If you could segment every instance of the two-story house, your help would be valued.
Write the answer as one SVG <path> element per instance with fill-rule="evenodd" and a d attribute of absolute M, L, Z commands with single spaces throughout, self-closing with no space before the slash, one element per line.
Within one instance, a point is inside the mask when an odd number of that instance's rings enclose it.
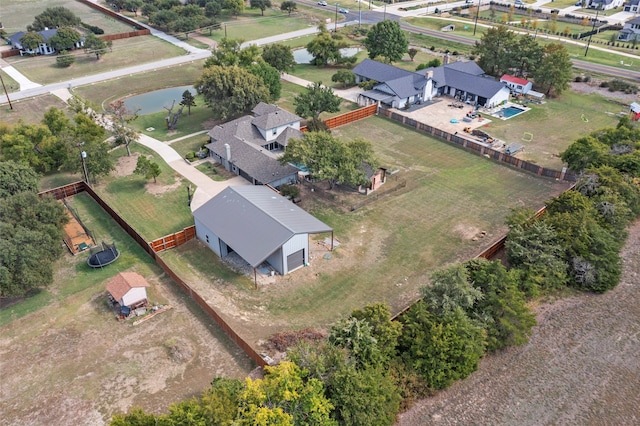
<path fill-rule="evenodd" d="M 624 42 L 636 40 L 640 38 L 640 17 L 636 17 L 628 21 L 624 24 L 623 29 L 619 31 L 617 39 L 621 41 L 626 41 Z"/>

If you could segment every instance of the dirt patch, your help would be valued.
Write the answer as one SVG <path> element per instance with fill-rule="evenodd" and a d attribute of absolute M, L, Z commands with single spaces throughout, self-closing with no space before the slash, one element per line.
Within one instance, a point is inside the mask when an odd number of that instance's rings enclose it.
<path fill-rule="evenodd" d="M 166 192 L 172 191 L 180 187 L 182 182 L 182 178 L 176 177 L 175 182 L 170 185 L 162 185 L 155 182 L 146 183 L 145 187 L 146 191 L 151 194 L 156 196 L 164 194 Z"/>
<path fill-rule="evenodd" d="M 544 424 L 638 424 L 640 399 L 638 388 L 640 373 L 640 238 L 640 221 L 631 228 L 629 238 L 623 251 L 624 271 L 620 284 L 613 290 L 603 295 L 582 295 L 542 304 L 536 308 L 538 324 L 529 344 L 522 347 L 511 348 L 483 359 L 478 371 L 465 380 L 455 383 L 452 387 L 418 403 L 411 409 L 400 416 L 398 425 L 420 425 L 424 424 L 447 425 L 462 424 L 521 425 Z"/>
<path fill-rule="evenodd" d="M 130 156 L 123 155 L 119 158 L 114 171 L 112 172 L 115 176 L 120 177 L 128 176 L 132 174 L 136 168 L 137 162 L 140 155 L 139 153 L 134 153 Z"/>
<path fill-rule="evenodd" d="M 629 105 L 633 102 L 637 102 L 639 98 L 638 94 L 627 94 L 618 91 L 614 92 L 609 91 L 608 88 L 600 87 L 601 80 L 592 80 L 589 82 L 574 82 L 570 83 L 571 90 L 575 92 L 587 94 L 596 93 L 605 98 L 614 99 L 625 105 Z"/>

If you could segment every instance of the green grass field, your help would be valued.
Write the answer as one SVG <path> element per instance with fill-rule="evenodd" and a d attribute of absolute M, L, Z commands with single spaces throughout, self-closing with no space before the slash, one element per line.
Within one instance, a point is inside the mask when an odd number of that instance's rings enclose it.
<path fill-rule="evenodd" d="M 72 52 L 76 55 L 76 62 L 68 68 L 61 68 L 56 65 L 56 55 L 29 57 L 17 56 L 6 58 L 7 62 L 33 81 L 42 84 L 59 82 L 103 71 L 129 67 L 137 64 L 161 60 L 181 55 L 185 53 L 183 49 L 150 35 L 113 41 L 112 51 L 106 53 L 98 60 L 92 55 L 85 54 L 81 48 Z"/>

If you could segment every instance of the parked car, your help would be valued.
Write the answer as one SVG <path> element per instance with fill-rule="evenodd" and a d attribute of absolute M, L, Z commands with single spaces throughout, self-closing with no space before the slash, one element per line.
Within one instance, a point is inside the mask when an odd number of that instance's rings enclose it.
<path fill-rule="evenodd" d="M 321 6 L 327 6 L 327 2 L 325 1 L 319 1 L 317 4 Z"/>
<path fill-rule="evenodd" d="M 580 6 L 581 8 L 582 4 L 582 1 L 579 1 L 575 3 L 575 6 Z"/>
<path fill-rule="evenodd" d="M 515 0 L 514 4 L 519 5 L 524 5 L 524 2 L 521 0 Z"/>
<path fill-rule="evenodd" d="M 341 8 L 339 9 L 339 13 L 343 14 L 347 14 L 350 12 L 347 9 Z"/>

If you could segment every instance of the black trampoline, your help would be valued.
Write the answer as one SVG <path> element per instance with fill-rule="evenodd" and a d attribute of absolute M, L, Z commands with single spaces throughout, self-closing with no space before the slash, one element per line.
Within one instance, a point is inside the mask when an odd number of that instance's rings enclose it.
<path fill-rule="evenodd" d="M 91 252 L 87 262 L 88 265 L 93 268 L 100 268 L 110 264 L 114 262 L 118 258 L 120 254 L 116 247 L 114 243 L 110 245 L 102 242 L 101 246 L 96 247 L 91 249 Z"/>

